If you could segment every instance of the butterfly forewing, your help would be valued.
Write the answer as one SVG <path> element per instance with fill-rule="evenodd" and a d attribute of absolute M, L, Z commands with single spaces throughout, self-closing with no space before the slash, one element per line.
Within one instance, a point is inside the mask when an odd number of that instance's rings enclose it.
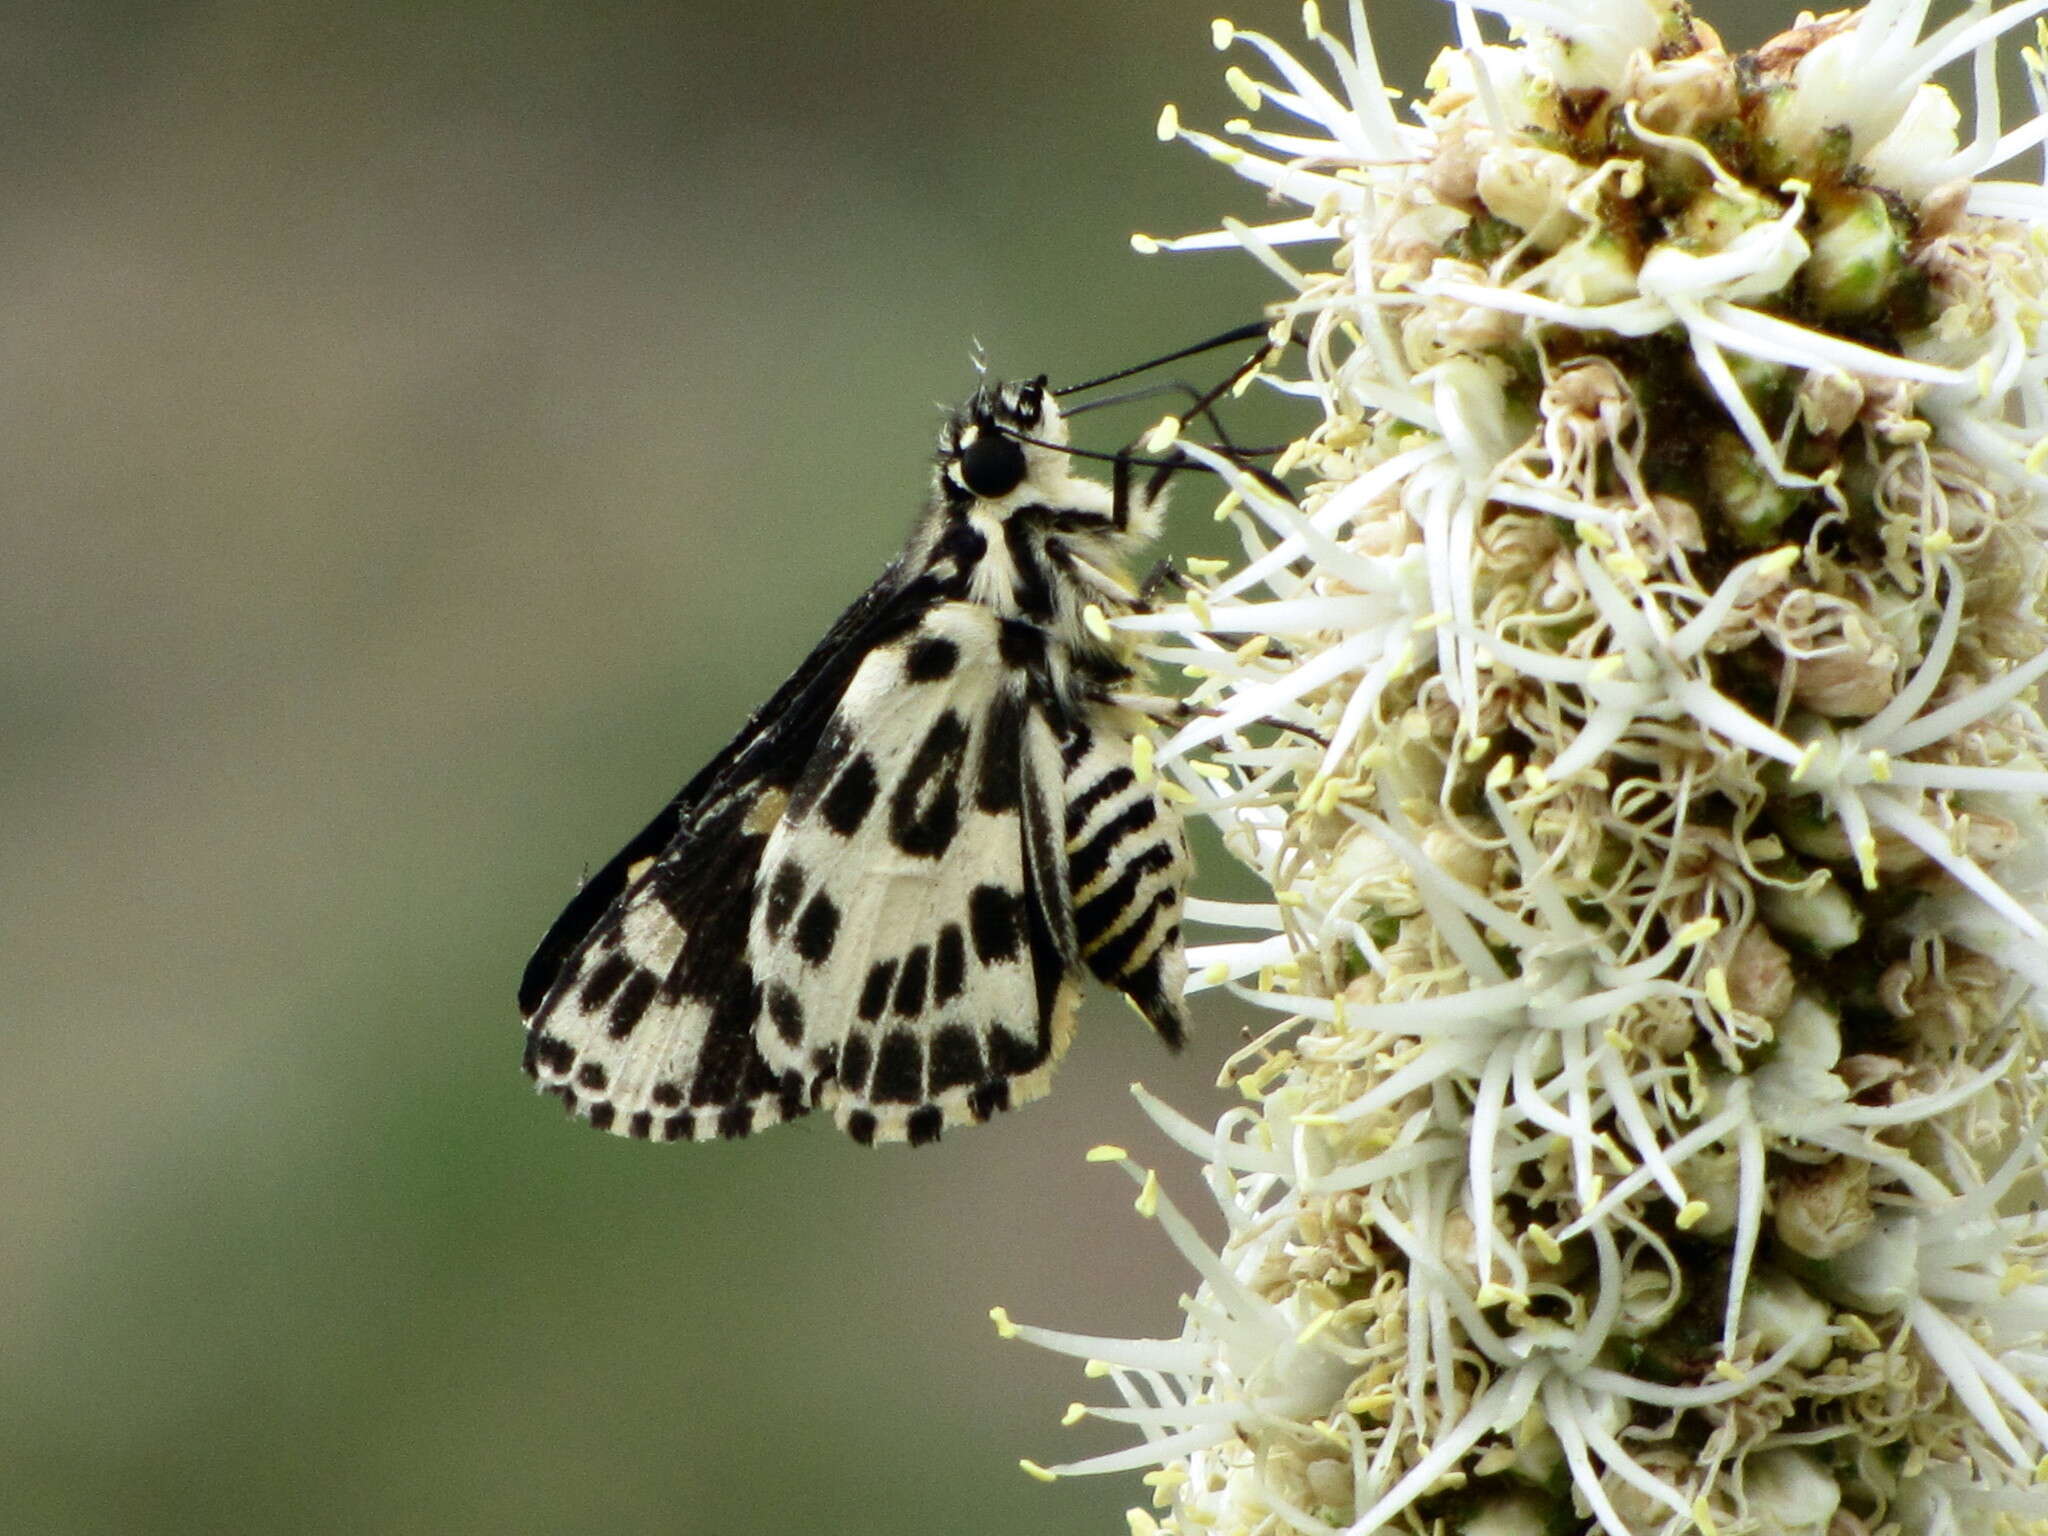
<path fill-rule="evenodd" d="M 1085 605 L 1134 606 L 1102 581 L 1156 526 L 1157 499 L 1119 497 L 1070 473 L 1056 447 L 1015 444 L 990 452 L 992 434 L 1064 438 L 1064 427 L 1039 385 L 984 388 L 943 434 L 934 502 L 905 552 L 729 746 L 572 901 L 536 953 L 521 989 L 529 1072 L 591 1123 L 621 1134 L 668 1140 L 734 1136 L 824 1107 L 858 1140 L 921 1142 L 1041 1094 L 1069 1037 L 1083 969 L 1125 992 L 1171 1045 L 1183 1034 L 1179 908 L 1188 866 L 1177 813 L 1133 765 L 1134 717 L 1111 695 L 1132 680 L 1128 651 L 1080 622 Z"/>
<path fill-rule="evenodd" d="M 1059 761 L 1050 726 L 1026 696 L 1027 681 L 999 661 L 996 616 L 977 604 L 947 603 L 934 608 L 915 630 L 864 659 L 767 846 L 749 941 L 765 990 L 764 1056 L 820 1084 L 819 1099 L 858 1140 L 928 1139 L 944 1124 L 971 1123 L 1040 1091 L 1057 1049 L 1062 997 L 1071 992 L 1069 951 L 1033 942 L 1049 925 L 1030 920 L 1044 879 L 1059 880 L 1059 868 L 1033 870 L 1024 785 L 1036 795 Z"/>

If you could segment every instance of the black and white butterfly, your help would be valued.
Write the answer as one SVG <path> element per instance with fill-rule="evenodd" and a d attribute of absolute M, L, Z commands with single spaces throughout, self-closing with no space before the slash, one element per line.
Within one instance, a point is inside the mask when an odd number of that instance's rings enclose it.
<path fill-rule="evenodd" d="M 520 991 L 527 1073 L 595 1127 L 648 1140 L 728 1138 L 826 1108 L 857 1141 L 923 1141 L 1040 1096 L 1070 1039 L 1083 972 L 1123 992 L 1170 1047 L 1185 1035 L 1181 903 L 1190 868 L 1179 813 L 1132 744 L 1162 702 L 1138 693 L 1131 647 L 1105 621 L 1137 608 L 1127 561 L 1157 534 L 1170 461 L 1139 485 L 1120 456 L 1113 487 L 1076 475 L 1055 393 L 1040 380 L 984 386 L 948 420 L 940 436 L 932 498 L 906 548 L 724 750 L 568 904 L 529 962 Z"/>

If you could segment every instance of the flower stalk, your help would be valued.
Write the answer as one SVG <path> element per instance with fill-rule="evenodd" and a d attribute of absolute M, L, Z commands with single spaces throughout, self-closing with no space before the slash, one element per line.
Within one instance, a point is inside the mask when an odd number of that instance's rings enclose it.
<path fill-rule="evenodd" d="M 1404 113 L 1381 82 L 1360 3 L 1342 40 L 1307 6 L 1308 65 L 1269 38 L 1216 24 L 1246 116 L 1217 137 L 1161 121 L 1287 211 L 1141 249 L 1242 249 L 1284 285 L 1263 382 L 1309 404 L 1317 419 L 1275 468 L 1295 491 L 1190 443 L 1222 480 L 1239 563 L 1196 562 L 1185 601 L 1130 620 L 1200 709 L 1156 757 L 1273 893 L 1262 903 L 1191 902 L 1190 917 L 1236 931 L 1191 956 L 1197 986 L 1224 987 L 1277 1017 L 1228 1068 L 1245 1101 L 1208 1129 L 1139 1091 L 1146 1112 L 1201 1165 L 1227 1235 L 1212 1249 L 1146 1169 L 1105 1148 L 1200 1279 L 1178 1338 L 1115 1341 L 999 1322 L 1005 1332 L 1085 1358 L 1121 1403 L 1083 1411 L 1136 1429 L 1133 1445 L 1043 1473 L 1150 1471 L 1133 1532 L 1867 1536 L 2048 1530 L 2048 1159 L 2039 990 L 2048 980 L 2048 738 L 2036 697 L 2048 663 L 2048 190 L 2004 175 L 2048 141 L 2042 58 L 2024 54 L 2032 111 L 2005 125 L 1993 51 L 2048 1 L 1969 8 L 1930 29 L 1927 0 L 1887 0 L 1813 19 L 1738 58 L 1677 0 L 1460 0 L 1458 37 Z M 1973 123 L 1932 77 L 1966 61 L 1974 74 Z"/>

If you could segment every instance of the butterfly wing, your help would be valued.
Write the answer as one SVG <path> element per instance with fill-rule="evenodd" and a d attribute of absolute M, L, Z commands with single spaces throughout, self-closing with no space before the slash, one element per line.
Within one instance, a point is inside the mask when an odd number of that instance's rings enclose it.
<path fill-rule="evenodd" d="M 863 660 L 764 848 L 747 952 L 765 991 L 759 1049 L 771 1070 L 813 1084 L 812 1094 L 859 1141 L 931 1141 L 946 1124 L 974 1123 L 1041 1094 L 1072 1033 L 1079 949 L 1067 890 L 1060 747 L 1028 673 L 1003 661 L 1001 620 L 979 605 L 949 602 L 932 608 L 913 629 Z"/>
<path fill-rule="evenodd" d="M 864 657 L 915 621 L 931 596 L 894 565 L 841 618 L 817 648 L 724 749 L 570 901 L 529 960 L 518 997 L 528 1030 L 524 1065 L 540 1084 L 598 1127 L 649 1139 L 697 1139 L 736 1134 L 806 1112 L 803 1085 L 770 1068 L 753 1044 L 760 1003 L 746 964 L 747 902 L 766 840 Z"/>

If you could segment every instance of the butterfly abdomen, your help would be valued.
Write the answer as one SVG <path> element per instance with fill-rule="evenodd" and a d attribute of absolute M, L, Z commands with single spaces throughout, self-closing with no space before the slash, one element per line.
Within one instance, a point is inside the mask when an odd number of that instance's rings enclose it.
<path fill-rule="evenodd" d="M 1181 1045 L 1186 1024 L 1181 999 L 1185 975 L 1180 926 L 1182 895 L 1191 868 L 1180 815 L 1159 793 L 1158 781 L 1137 768 L 1128 731 L 1081 724 L 1064 744 L 1068 880 L 1080 953 L 1099 980 L 1124 992 L 1170 1046 Z"/>

